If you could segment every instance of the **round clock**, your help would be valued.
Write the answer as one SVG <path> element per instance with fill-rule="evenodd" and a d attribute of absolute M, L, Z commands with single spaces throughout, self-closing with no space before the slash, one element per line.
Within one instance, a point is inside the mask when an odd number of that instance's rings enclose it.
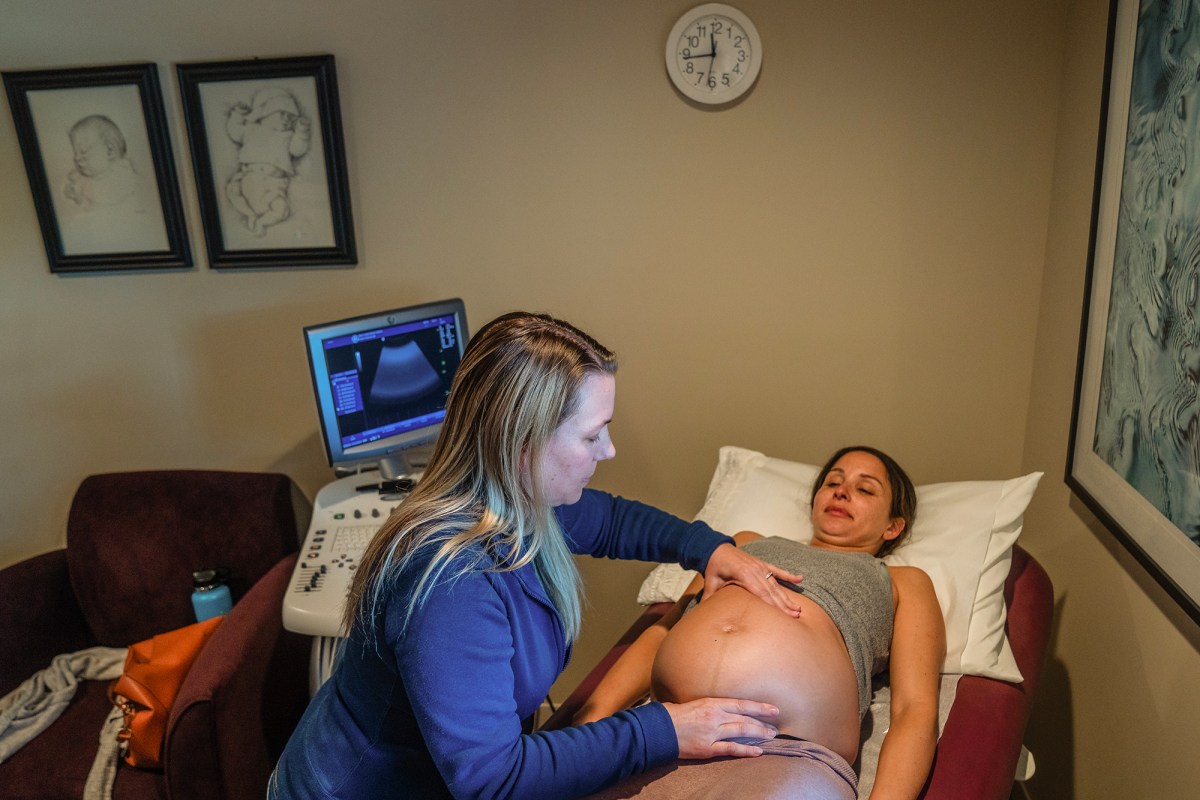
<path fill-rule="evenodd" d="M 724 104 L 741 97 L 754 83 L 762 64 L 762 43 L 756 28 L 746 15 L 731 6 L 720 3 L 707 3 L 685 12 L 675 24 L 666 42 L 666 63 L 668 74 L 679 91 L 692 100 L 707 104 Z"/>

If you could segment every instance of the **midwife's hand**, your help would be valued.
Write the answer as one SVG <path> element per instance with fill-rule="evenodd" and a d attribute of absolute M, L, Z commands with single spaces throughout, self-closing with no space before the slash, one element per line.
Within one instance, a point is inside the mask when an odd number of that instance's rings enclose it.
<path fill-rule="evenodd" d="M 680 759 L 704 759 L 722 756 L 755 757 L 763 754 L 760 747 L 723 740 L 738 737 L 772 739 L 778 732 L 775 727 L 763 721 L 777 717 L 779 712 L 775 706 L 751 701 L 725 698 L 707 698 L 680 704 L 664 703 L 665 707 L 672 719 L 678 739 Z"/>
<path fill-rule="evenodd" d="M 803 580 L 802 576 L 790 573 L 761 560 L 729 543 L 719 545 L 710 558 L 704 576 L 705 581 L 702 600 L 712 597 L 720 587 L 730 583 L 738 585 L 792 617 L 799 617 L 801 607 L 794 602 L 789 592 L 777 583 L 777 579 L 797 584 Z"/>

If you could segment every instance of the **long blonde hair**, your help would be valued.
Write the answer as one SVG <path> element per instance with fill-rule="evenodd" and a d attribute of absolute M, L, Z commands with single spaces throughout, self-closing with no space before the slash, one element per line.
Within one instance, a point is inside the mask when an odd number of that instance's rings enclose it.
<path fill-rule="evenodd" d="M 417 580 L 404 613 L 406 624 L 450 563 L 468 554 L 454 576 L 477 569 L 515 570 L 532 562 L 560 616 L 569 641 L 577 636 L 581 622 L 582 586 L 579 573 L 551 507 L 541 495 L 538 468 L 544 449 L 557 427 L 577 410 L 580 385 L 589 374 L 616 374 L 616 355 L 574 326 L 546 315 L 514 311 L 489 322 L 469 341 L 448 396 L 445 422 L 423 478 L 377 533 L 364 555 L 348 595 L 344 621 L 347 630 L 357 621 L 371 636 L 378 611 L 385 606 L 391 581 L 418 553 L 432 548 L 435 552 Z M 529 471 L 529 481 L 522 479 L 522 462 Z"/>

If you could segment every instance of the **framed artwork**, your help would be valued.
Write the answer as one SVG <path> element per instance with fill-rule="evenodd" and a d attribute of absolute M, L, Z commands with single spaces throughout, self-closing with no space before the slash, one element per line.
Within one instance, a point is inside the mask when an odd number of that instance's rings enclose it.
<path fill-rule="evenodd" d="M 1193 63 L 1200 44 L 1200 9 L 1185 3 L 1143 3 L 1115 0 L 1112 9 L 1086 300 L 1078 366 L 1072 437 L 1066 482 L 1196 622 L 1200 622 L 1200 168 L 1200 79 Z"/>
<path fill-rule="evenodd" d="M 210 265 L 214 269 L 354 264 L 357 260 L 345 160 L 334 59 L 329 55 L 176 65 Z"/>
<path fill-rule="evenodd" d="M 191 255 L 156 66 L 150 62 L 104 67 L 3 72 L 3 78 L 51 271 L 59 274 L 91 271 L 184 268 L 191 266 Z"/>

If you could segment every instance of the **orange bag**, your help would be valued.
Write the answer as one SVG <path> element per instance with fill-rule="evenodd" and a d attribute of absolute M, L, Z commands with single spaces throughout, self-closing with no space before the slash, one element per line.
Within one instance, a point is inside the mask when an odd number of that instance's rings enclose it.
<path fill-rule="evenodd" d="M 168 715 L 185 677 L 202 648 L 211 636 L 223 617 L 217 616 L 206 620 L 158 635 L 130 646 L 122 674 L 109 689 L 110 699 L 124 714 L 124 724 L 117 738 L 124 743 L 125 761 L 133 767 L 156 768 L 160 766 Z"/>

